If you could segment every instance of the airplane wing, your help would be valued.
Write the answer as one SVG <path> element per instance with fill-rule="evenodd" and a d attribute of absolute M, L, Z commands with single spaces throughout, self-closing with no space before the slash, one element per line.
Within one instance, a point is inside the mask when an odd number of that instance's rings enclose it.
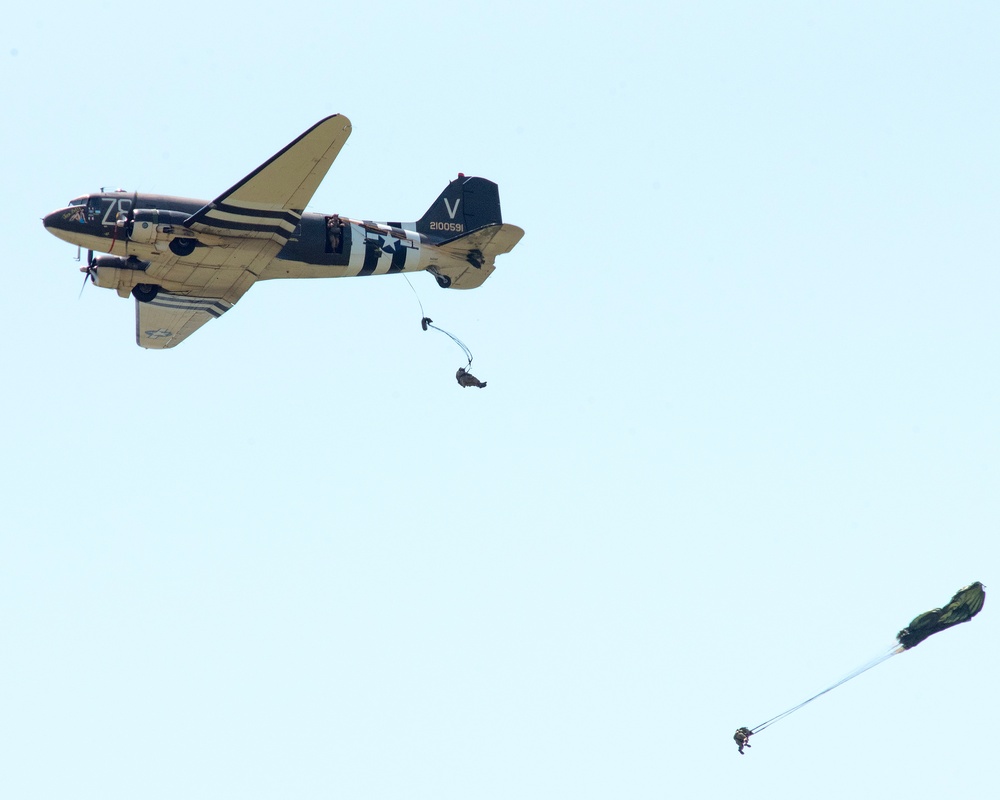
<path fill-rule="evenodd" d="M 210 320 L 220 316 L 234 304 L 223 299 L 195 297 L 172 294 L 160 291 L 152 301 L 143 302 L 136 299 L 136 341 L 139 346 L 150 349 L 164 349 L 174 347 Z"/>
<path fill-rule="evenodd" d="M 152 302 L 136 302 L 137 341 L 140 346 L 158 349 L 173 347 L 211 319 L 219 316 L 239 300 L 286 243 L 298 224 L 301 215 L 352 131 L 349 119 L 342 115 L 333 115 L 320 121 L 240 181 L 189 218 L 184 225 L 197 233 L 226 238 L 224 247 L 209 246 L 197 249 L 182 261 L 172 256 L 152 265 L 147 272 L 152 277 L 168 278 L 175 269 L 185 274 L 184 283 L 198 286 L 199 296 L 176 295 L 161 291 Z"/>
<path fill-rule="evenodd" d="M 269 239 L 283 247 L 297 225 L 302 214 L 351 132 L 351 122 L 344 115 L 333 115 L 320 121 L 251 173 L 189 218 L 185 225 L 193 230 L 224 236 L 236 236 L 254 239 Z"/>

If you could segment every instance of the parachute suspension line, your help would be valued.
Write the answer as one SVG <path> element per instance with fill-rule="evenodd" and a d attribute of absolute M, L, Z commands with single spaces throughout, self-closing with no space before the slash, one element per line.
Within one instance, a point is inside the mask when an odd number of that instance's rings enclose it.
<path fill-rule="evenodd" d="M 835 683 L 799 704 L 760 724 L 752 729 L 752 733 L 756 734 L 836 688 L 889 659 L 904 650 L 897 645 L 893 645 L 889 650 L 856 669 Z"/>
<path fill-rule="evenodd" d="M 449 332 L 435 325 L 433 325 L 429 319 L 425 317 L 424 319 L 427 320 L 427 327 L 432 328 L 446 335 L 450 338 L 461 348 L 467 359 L 467 364 L 466 369 L 470 368 L 474 357 L 468 347 L 458 338 Z"/>
<path fill-rule="evenodd" d="M 474 357 L 468 347 L 459 339 L 449 332 L 433 324 L 433 320 L 426 316 L 422 302 L 416 290 L 405 273 L 403 273 L 405 279 L 416 297 L 421 313 L 421 323 L 423 330 L 431 328 L 444 334 L 454 341 L 462 350 L 467 359 L 466 369 L 470 368 Z"/>

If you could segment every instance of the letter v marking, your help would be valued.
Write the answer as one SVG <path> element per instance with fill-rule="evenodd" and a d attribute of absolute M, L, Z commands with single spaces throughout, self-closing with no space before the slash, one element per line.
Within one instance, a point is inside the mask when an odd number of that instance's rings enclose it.
<path fill-rule="evenodd" d="M 448 212 L 450 219 L 454 220 L 460 203 L 462 198 L 457 198 L 455 204 L 454 208 L 452 208 L 447 198 L 443 198 L 444 203 Z"/>

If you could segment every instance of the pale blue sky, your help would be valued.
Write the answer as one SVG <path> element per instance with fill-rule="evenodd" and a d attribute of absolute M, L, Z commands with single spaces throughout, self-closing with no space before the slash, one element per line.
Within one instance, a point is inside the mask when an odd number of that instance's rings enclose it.
<path fill-rule="evenodd" d="M 998 272 L 1000 12 L 993 3 L 624 3 L 405 4 L 22 4 L 4 14 L 0 94 L 6 114 L 0 221 L 6 268 L 0 307 L 6 326 L 0 554 L 0 796 L 15 798 L 583 798 L 959 796 L 996 794 L 996 609 L 871 671 L 762 733 L 748 756 L 738 757 L 731 733 L 783 711 L 879 653 L 909 620 L 973 580 L 998 583 Z M 319 119 L 341 111 L 355 128 L 310 208 L 370 219 L 416 219 L 459 170 L 498 182 L 506 218 L 527 233 L 481 290 L 446 293 L 426 274 L 411 278 L 429 316 L 469 344 L 486 391 L 462 391 L 453 381 L 462 353 L 442 335 L 420 331 L 418 304 L 402 277 L 265 283 L 174 351 L 148 352 L 135 347 L 133 302 L 90 286 L 80 299 L 75 249 L 44 233 L 40 216 L 101 185 L 211 199 Z"/>

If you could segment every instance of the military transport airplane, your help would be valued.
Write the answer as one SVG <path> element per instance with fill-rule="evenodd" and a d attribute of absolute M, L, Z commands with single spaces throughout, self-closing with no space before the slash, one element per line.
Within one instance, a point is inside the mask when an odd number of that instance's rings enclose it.
<path fill-rule="evenodd" d="M 522 228 L 502 222 L 497 185 L 485 179 L 458 175 L 418 221 L 411 223 L 367 221 L 303 211 L 352 131 L 349 119 L 335 114 L 316 124 L 212 202 L 150 194 L 106 191 L 79 197 L 43 218 L 44 227 L 58 238 L 88 249 L 87 265 L 80 270 L 97 286 L 115 289 L 123 299 L 130 294 L 136 299 L 136 339 L 141 347 L 159 349 L 174 347 L 207 322 L 224 314 L 260 279 L 363 276 L 427 270 L 443 288 L 468 289 L 479 287 L 494 270 L 494 258 L 511 250 L 523 236 Z"/>

